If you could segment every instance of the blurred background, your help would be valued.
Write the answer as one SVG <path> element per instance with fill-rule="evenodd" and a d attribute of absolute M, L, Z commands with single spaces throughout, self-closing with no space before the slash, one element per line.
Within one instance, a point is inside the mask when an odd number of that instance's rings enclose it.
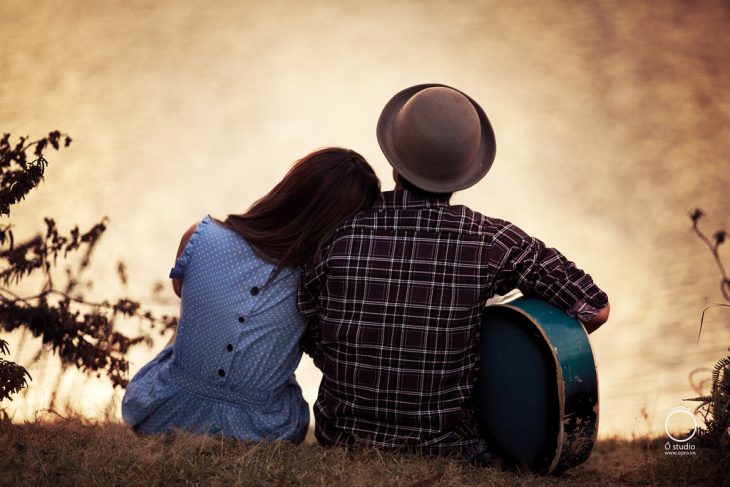
<path fill-rule="evenodd" d="M 106 215 L 111 223 L 96 252 L 91 272 L 96 284 L 90 296 L 128 295 L 168 313 L 178 312 L 171 288 L 165 290 L 165 303 L 152 305 L 152 283 L 166 280 L 182 231 L 208 213 L 220 217 L 243 210 L 280 180 L 292 162 L 318 146 L 339 145 L 358 150 L 372 163 L 387 190 L 393 187 L 390 168 L 378 148 L 374 127 L 383 106 L 396 91 L 414 84 L 437 82 L 457 87 L 481 103 L 494 125 L 498 143 L 496 164 L 481 183 L 456 195 L 453 202 L 511 221 L 560 250 L 589 272 L 610 297 L 613 312 L 609 323 L 591 337 L 599 372 L 601 403 L 600 435 L 660 433 L 669 410 L 694 394 L 687 379 L 692 369 L 711 366 L 730 346 L 730 314 L 721 308 L 708 311 L 699 347 L 696 342 L 702 309 L 720 300 L 719 273 L 709 253 L 692 233 L 687 211 L 698 205 L 709 215 L 702 223 L 708 233 L 730 223 L 730 92 L 730 3 L 723 1 L 508 1 L 216 1 L 42 1 L 2 0 L 0 14 L 0 131 L 36 137 L 58 128 L 75 138 L 71 148 L 46 154 L 51 163 L 44 183 L 12 211 L 17 240 L 43 229 L 42 217 L 53 216 L 64 231 L 78 223 L 85 229 Z M 57 388 L 57 404 L 92 417 L 107 412 L 118 419 L 121 391 L 114 391 L 106 378 L 86 377 L 72 370 L 61 374 L 57 358 L 50 357 L 29 367 L 33 380 L 26 392 L 3 406 L 20 422 L 46 407 Z M 28 365 L 39 345 L 18 333 L 6 336 L 15 360 Z M 305 356 L 296 374 L 311 405 L 315 398 L 320 375 Z M 139 347 L 130 356 L 133 374 L 162 348 L 165 338 L 150 348 Z M 115 272 L 118 260 L 126 261 L 131 282 L 124 289 Z"/>

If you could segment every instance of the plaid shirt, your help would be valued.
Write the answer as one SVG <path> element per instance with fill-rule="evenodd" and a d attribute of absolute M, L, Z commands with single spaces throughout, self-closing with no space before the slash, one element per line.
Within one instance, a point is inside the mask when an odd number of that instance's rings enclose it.
<path fill-rule="evenodd" d="M 468 457 L 484 449 L 471 399 L 478 370 L 480 320 L 487 298 L 519 288 L 524 295 L 541 297 L 577 317 L 590 316 L 609 301 L 588 275 L 559 253 L 506 221 L 486 217 L 463 206 L 451 206 L 446 200 L 429 200 L 401 189 L 383 193 L 377 204 L 346 221 L 322 251 L 318 265 L 304 271 L 299 291 L 299 309 L 311 323 L 303 346 L 324 374 L 315 406 L 316 436 L 322 445 L 361 445 L 408 450 L 443 455 L 456 451 Z"/>

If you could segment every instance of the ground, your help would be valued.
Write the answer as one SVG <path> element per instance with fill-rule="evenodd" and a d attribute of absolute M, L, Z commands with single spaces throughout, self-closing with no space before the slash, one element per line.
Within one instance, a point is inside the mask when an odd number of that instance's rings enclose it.
<path fill-rule="evenodd" d="M 472 467 L 463 461 L 381 453 L 373 450 L 350 452 L 337 448 L 326 449 L 310 443 L 299 445 L 277 442 L 255 444 L 227 439 L 181 434 L 165 437 L 140 437 L 121 424 L 113 422 L 92 422 L 79 419 L 60 419 L 54 422 L 42 421 L 22 424 L 0 423 L 0 485 L 125 485 L 199 485 L 326 486 L 415 486 L 574 485 L 730 485 L 730 459 L 715 450 L 698 448 L 695 456 L 671 457 L 664 454 L 664 438 L 602 439 L 596 445 L 588 462 L 557 477 L 537 477 L 530 474 Z"/>

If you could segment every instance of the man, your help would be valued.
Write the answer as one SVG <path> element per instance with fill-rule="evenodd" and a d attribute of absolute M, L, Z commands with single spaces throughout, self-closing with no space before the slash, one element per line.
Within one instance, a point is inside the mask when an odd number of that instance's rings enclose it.
<path fill-rule="evenodd" d="M 321 253 L 319 263 L 303 273 L 299 294 L 299 309 L 311 324 L 306 350 L 324 374 L 314 409 L 317 440 L 324 445 L 361 445 L 442 455 L 458 453 L 481 464 L 489 464 L 489 452 L 479 433 L 472 399 L 477 373 L 480 318 L 488 298 L 518 288 L 524 295 L 541 297 L 580 319 L 591 332 L 608 319 L 608 298 L 586 274 L 556 250 L 548 247 L 509 222 L 481 215 L 465 207 L 449 205 L 451 193 L 474 185 L 489 171 L 495 155 L 495 138 L 489 121 L 479 104 L 461 92 L 445 85 L 418 85 L 397 93 L 384 108 L 376 131 L 380 145 L 393 170 L 396 190 L 383 193 L 373 207 L 344 222 Z"/>

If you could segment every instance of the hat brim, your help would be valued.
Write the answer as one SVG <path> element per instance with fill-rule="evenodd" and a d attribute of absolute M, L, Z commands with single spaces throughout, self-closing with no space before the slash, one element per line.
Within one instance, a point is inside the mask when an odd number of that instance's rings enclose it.
<path fill-rule="evenodd" d="M 421 84 L 404 89 L 391 98 L 383 110 L 378 121 L 376 133 L 379 144 L 386 158 L 396 171 L 412 184 L 426 191 L 440 193 L 453 192 L 471 187 L 484 177 L 491 167 L 496 154 L 496 142 L 493 129 L 484 111 L 474 100 L 464 93 L 452 87 L 441 84 Z M 413 168 L 407 166 L 399 156 L 393 142 L 393 128 L 394 122 L 399 112 L 406 102 L 418 92 L 431 87 L 443 87 L 455 90 L 463 95 L 472 103 L 479 117 L 481 134 L 479 150 L 469 170 L 450 180 L 435 180 L 419 176 Z"/>

